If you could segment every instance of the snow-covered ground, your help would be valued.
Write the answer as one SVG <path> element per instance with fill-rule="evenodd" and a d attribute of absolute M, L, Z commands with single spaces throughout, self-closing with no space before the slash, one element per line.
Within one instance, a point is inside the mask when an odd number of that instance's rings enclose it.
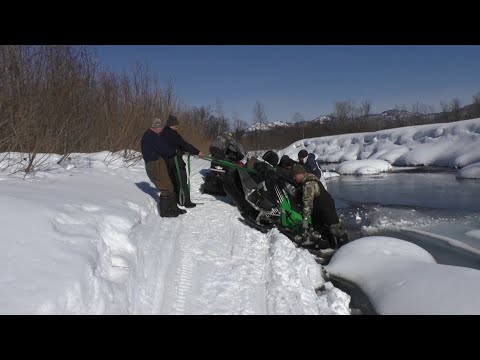
<path fill-rule="evenodd" d="M 202 203 L 184 215 L 171 219 L 159 218 L 157 207 L 158 194 L 146 175 L 142 160 L 137 165 L 123 159 L 124 153 L 73 154 L 59 166 L 59 155 L 37 156 L 36 171 L 26 176 L 22 172 L 10 173 L 25 168 L 27 162 L 20 154 L 0 155 L 0 314 L 350 314 L 350 296 L 333 285 L 328 275 L 354 282 L 368 295 L 379 314 L 434 314 L 480 313 L 478 280 L 480 265 L 479 181 L 475 179 L 480 161 L 480 118 L 468 121 L 388 130 L 370 134 L 355 134 L 304 140 L 307 150 L 316 153 L 318 160 L 347 161 L 337 167 L 340 173 L 371 173 L 383 169 L 386 173 L 361 177 L 337 174 L 324 166 L 324 173 L 341 218 L 355 237 L 367 236 L 348 244 L 337 252 L 328 266 L 322 268 L 306 250 L 299 249 L 275 229 L 264 235 L 240 222 L 240 213 L 227 198 L 216 198 L 199 192 L 209 162 L 198 159 L 192 160 L 192 192 L 194 201 Z M 454 176 L 454 172 L 412 174 L 389 167 L 391 163 L 405 165 L 431 164 L 454 167 L 466 166 Z M 302 142 L 298 142 L 278 153 L 288 155 L 295 159 Z M 391 238 L 369 236 L 395 232 L 413 243 Z M 456 251 L 455 259 L 448 257 L 452 248 Z M 456 263 L 472 268 L 445 265 Z M 5 170 L 7 164 L 17 164 Z"/>
<path fill-rule="evenodd" d="M 348 244 L 338 250 L 333 256 L 329 264 L 325 268 L 329 274 L 354 282 L 366 293 L 377 314 L 438 314 L 455 314 L 476 315 L 480 314 L 480 270 L 462 267 L 437 264 L 433 257 L 427 252 L 418 246 L 399 239 L 378 236 L 362 238 Z"/>
<path fill-rule="evenodd" d="M 6 171 L 0 172 L 0 313 L 5 314 L 350 314 L 350 296 L 336 288 L 324 278 L 322 270 L 308 251 L 296 248 L 290 240 L 275 230 L 262 234 L 240 222 L 238 210 L 227 200 L 201 194 L 198 189 L 203 182 L 201 170 L 210 166 L 208 162 L 198 159 L 192 161 L 192 196 L 195 201 L 204 203 L 176 218 L 159 218 L 156 201 L 158 194 L 146 176 L 142 161 L 135 165 L 125 163 L 121 155 L 102 152 L 94 154 L 72 154 L 71 159 L 58 166 L 59 156 L 40 157 L 39 171 L 25 176 L 21 173 L 8 176 Z M 17 153 L 8 160 L 0 153 L 1 167 L 8 161 L 18 163 L 19 169 L 27 163 Z"/>
<path fill-rule="evenodd" d="M 348 134 L 306 139 L 298 141 L 279 152 L 279 156 L 287 155 L 296 160 L 298 152 L 304 148 L 311 153 L 315 153 L 318 161 L 334 163 L 355 160 L 374 159 L 383 160 L 393 165 L 401 166 L 432 165 L 456 168 L 461 168 L 471 164 L 480 162 L 480 118 L 456 122 L 424 125 L 390 129 L 369 133 Z M 478 170 L 474 171 L 478 174 Z"/>

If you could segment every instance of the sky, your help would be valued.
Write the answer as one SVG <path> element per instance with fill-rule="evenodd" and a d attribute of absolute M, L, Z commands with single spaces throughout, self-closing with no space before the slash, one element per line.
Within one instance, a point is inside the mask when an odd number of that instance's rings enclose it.
<path fill-rule="evenodd" d="M 350 295 L 334 286 L 328 276 L 335 275 L 348 279 L 362 288 L 374 304 L 377 313 L 394 314 L 434 313 L 438 314 L 479 313 L 480 271 L 470 268 L 438 264 L 421 248 L 405 241 L 367 236 L 343 246 L 325 267 L 319 264 L 307 250 L 299 248 L 275 228 L 265 235 L 241 223 L 239 210 L 230 201 L 199 192 L 203 176 L 211 163 L 195 157 L 192 162 L 192 200 L 201 204 L 176 218 L 159 218 L 157 206 L 158 193 L 152 186 L 145 172 L 143 161 L 133 164 L 121 158 L 123 153 L 100 152 L 88 154 L 71 154 L 71 158 L 59 164 L 60 154 L 38 154 L 35 171 L 26 175 L 20 172 L 9 175 L 14 168 L 4 169 L 9 161 L 16 166 L 25 166 L 20 153 L 0 154 L 0 314 L 349 314 L 353 313 Z M 452 168 L 462 162 L 473 170 L 464 175 L 471 186 L 454 182 L 449 184 L 465 191 L 475 185 L 480 177 L 480 149 L 474 147 L 480 132 L 480 119 L 392 129 L 369 134 L 350 134 L 327 138 L 305 139 L 286 148 L 282 152 L 295 155 L 299 146 L 317 145 L 314 152 L 318 157 L 331 150 L 331 155 L 340 152 L 341 161 L 352 160 L 353 154 L 369 154 L 368 167 L 386 171 L 380 161 L 400 159 L 405 163 L 443 164 Z M 392 207 L 375 207 L 369 229 L 400 225 L 425 230 L 420 209 L 412 217 L 410 209 L 391 214 Z M 480 247 L 480 225 L 476 216 L 473 225 L 452 235 L 441 232 L 431 239 L 457 246 L 450 238 L 467 239 L 462 249 L 478 254 Z M 357 170 L 365 169 L 365 160 L 358 160 Z M 429 174 L 418 174 L 430 185 Z M 379 177 L 367 177 L 365 181 L 380 181 Z M 358 151 L 358 143 L 364 144 L 364 152 Z M 403 144 L 411 149 L 406 157 Z M 450 198 L 439 198 L 445 202 L 452 202 Z M 467 221 L 462 215 L 456 221 Z M 372 172 L 355 171 L 360 175 Z M 429 150 L 425 158 L 425 144 Z M 469 196 L 477 196 L 474 190 Z M 440 223 L 446 219 L 438 217 Z"/>
<path fill-rule="evenodd" d="M 186 105 L 214 105 L 218 101 L 222 102 L 227 116 L 237 115 L 250 124 L 253 119 L 253 107 L 258 100 L 264 105 L 268 121 L 291 121 L 296 111 L 308 120 L 334 112 L 335 101 L 352 101 L 358 105 L 364 100 L 372 101 L 374 114 L 405 105 L 409 110 L 416 102 L 433 106 L 434 111 L 441 111 L 440 102 L 459 98 L 463 106 L 471 103 L 473 95 L 480 91 L 480 46 L 435 45 L 367 45 L 187 45 L 99 45 L 91 47 L 96 50 L 100 63 L 118 72 L 131 70 L 136 62 L 147 63 L 152 71 L 157 74 L 162 84 L 166 84 L 169 78 L 174 79 L 177 94 Z"/>

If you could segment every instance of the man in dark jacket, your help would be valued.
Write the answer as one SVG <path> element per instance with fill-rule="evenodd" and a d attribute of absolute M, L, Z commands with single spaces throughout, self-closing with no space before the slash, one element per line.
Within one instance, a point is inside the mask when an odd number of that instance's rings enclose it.
<path fill-rule="evenodd" d="M 325 179 L 321 168 L 318 164 L 315 159 L 315 154 L 311 153 L 310 154 L 304 149 L 302 149 L 298 154 L 299 163 L 304 166 L 305 169 L 307 173 L 310 173 L 315 175 L 321 182 L 325 189 L 327 189 L 327 187 Z"/>
<path fill-rule="evenodd" d="M 166 158 L 166 162 L 169 172 L 177 197 L 177 203 L 188 208 L 192 208 L 196 206 L 190 199 L 190 192 L 187 183 L 187 177 L 186 164 L 183 159 L 183 154 L 188 153 L 192 155 L 197 155 L 202 158 L 205 155 L 192 145 L 184 140 L 182 136 L 178 132 L 179 121 L 176 116 L 169 115 L 164 128 L 160 135 L 163 141 L 175 149 L 176 153 L 173 156 Z M 176 162 L 178 163 L 179 168 L 179 172 L 177 171 Z"/>
<path fill-rule="evenodd" d="M 293 170 L 295 183 L 302 185 L 301 191 L 303 206 L 303 219 L 302 226 L 305 230 L 309 227 L 308 220 L 309 216 L 312 216 L 312 227 L 322 233 L 327 233 L 327 238 L 332 248 L 338 247 L 342 246 L 348 242 L 348 237 L 343 228 L 343 226 L 338 217 L 336 210 L 334 201 L 331 195 L 325 189 L 317 177 L 311 173 L 307 173 L 302 165 L 294 165 Z M 323 228 L 327 228 L 328 232 L 322 232 Z"/>
<path fill-rule="evenodd" d="M 176 202 L 176 198 L 173 185 L 168 173 L 165 159 L 175 155 L 175 148 L 171 146 L 162 140 L 159 135 L 162 130 L 162 121 L 157 118 L 153 119 L 151 127 L 145 131 L 141 140 L 141 149 L 143 158 L 145 162 L 145 167 L 148 177 L 160 192 L 159 211 L 161 217 L 176 217 L 180 214 L 187 212 L 178 208 Z"/>

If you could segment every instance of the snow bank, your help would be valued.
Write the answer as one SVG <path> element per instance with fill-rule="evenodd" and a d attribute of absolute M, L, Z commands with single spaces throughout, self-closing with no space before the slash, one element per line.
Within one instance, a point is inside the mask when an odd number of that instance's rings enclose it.
<path fill-rule="evenodd" d="M 368 133 L 347 134 L 307 139 L 299 141 L 279 152 L 280 157 L 286 154 L 296 160 L 299 151 L 304 148 L 309 152 L 316 154 L 318 160 L 325 162 L 342 162 L 352 160 L 377 159 L 386 161 L 391 164 L 399 166 L 418 165 L 431 165 L 451 167 L 463 167 L 480 161 L 480 119 L 476 119 L 447 123 L 434 124 L 397 128 Z"/>
<path fill-rule="evenodd" d="M 335 253 L 329 265 L 325 267 L 329 274 L 348 280 L 358 285 L 369 298 L 377 313 L 386 314 L 480 314 L 480 271 L 475 269 L 437 264 L 431 255 L 420 247 L 402 240 L 388 237 L 366 237 L 354 241 L 344 246 Z"/>
<path fill-rule="evenodd" d="M 275 229 L 269 232 L 268 237 L 271 244 L 269 253 L 270 257 L 270 280 L 267 284 L 267 298 L 268 312 L 272 314 L 323 314 L 327 315 L 342 314 L 350 314 L 349 305 L 351 296 L 336 288 L 329 282 L 325 282 L 320 267 L 307 250 L 296 248 L 292 241 Z"/>
<path fill-rule="evenodd" d="M 480 179 L 480 162 L 476 162 L 478 163 L 471 164 L 461 169 L 456 173 L 456 177 L 459 178 L 463 178 Z M 480 147 L 480 143 L 478 146 Z"/>
<path fill-rule="evenodd" d="M 115 293 L 111 287 L 114 282 L 121 280 L 124 274 L 118 266 L 134 260 L 136 249 L 129 239 L 130 230 L 146 215 L 147 199 L 142 209 L 133 203 L 129 206 L 133 192 L 120 179 L 102 179 L 94 175 L 78 175 L 71 177 L 59 176 L 49 177 L 48 181 L 8 179 L 2 181 L 0 199 L 2 239 L 1 261 L 4 280 L 0 285 L 1 301 L 0 311 L 5 314 L 94 314 L 109 313 L 111 298 Z"/>
<path fill-rule="evenodd" d="M 370 175 L 377 174 L 391 170 L 392 166 L 388 162 L 381 160 L 350 160 L 342 163 L 335 168 L 336 172 L 343 175 Z"/>
<path fill-rule="evenodd" d="M 204 203 L 178 217 L 166 219 L 159 217 L 157 207 L 158 192 L 149 181 L 142 161 L 133 165 L 123 152 L 116 154 L 100 152 L 93 154 L 71 154 L 70 158 L 57 165 L 60 155 L 38 156 L 37 170 L 26 176 L 20 172 L 10 176 L 11 169 L 0 172 L 0 313 L 5 314 L 349 314 L 349 296 L 324 280 L 321 268 L 307 251 L 295 248 L 292 242 L 276 230 L 266 236 L 238 221 L 240 214 L 233 204 L 199 192 L 203 180 L 200 171 L 211 166 L 209 162 L 199 159 L 192 160 L 192 200 Z M 0 154 L 0 169 L 5 169 L 6 162 L 14 162 L 19 170 L 25 166 L 24 154 Z"/>
<path fill-rule="evenodd" d="M 464 234 L 472 238 L 480 240 L 480 230 L 471 230 Z"/>

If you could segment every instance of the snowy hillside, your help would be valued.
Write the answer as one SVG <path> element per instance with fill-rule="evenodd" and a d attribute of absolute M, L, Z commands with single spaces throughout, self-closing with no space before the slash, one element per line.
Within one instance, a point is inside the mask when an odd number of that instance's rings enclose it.
<path fill-rule="evenodd" d="M 292 123 L 288 123 L 280 121 L 276 121 L 274 122 L 261 123 L 259 122 L 255 123 L 246 129 L 246 132 L 260 131 L 269 130 L 273 128 L 284 127 L 289 127 L 293 125 Z"/>

